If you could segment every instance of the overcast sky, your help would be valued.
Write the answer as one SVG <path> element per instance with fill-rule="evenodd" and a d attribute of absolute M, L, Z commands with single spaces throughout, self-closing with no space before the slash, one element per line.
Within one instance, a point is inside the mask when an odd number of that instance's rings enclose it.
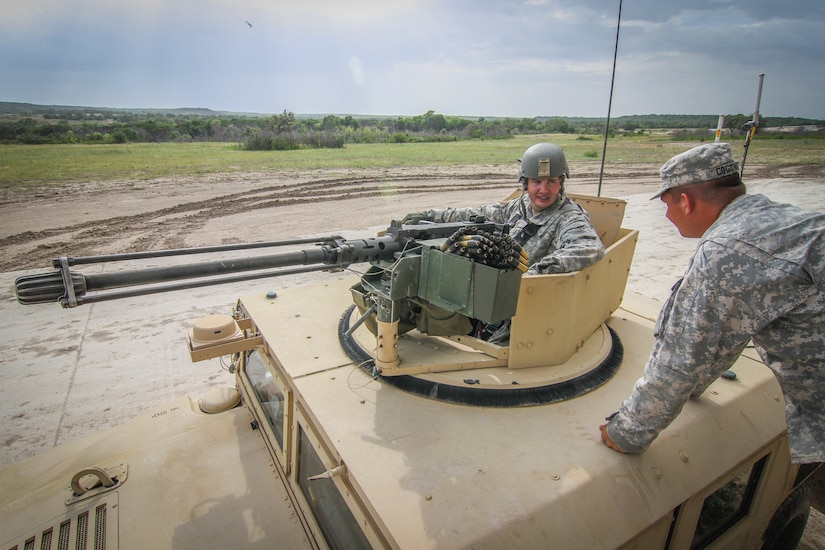
<path fill-rule="evenodd" d="M 162 108 L 199 107 L 236 112 L 337 114 L 416 115 L 430 110 L 447 115 L 533 117 L 538 116 L 606 116 L 608 107 L 619 0 L 4 0 L 0 25 L 0 101 L 86 106 Z M 759 73 L 765 73 L 761 115 L 825 118 L 825 0 L 623 0 L 612 116 L 635 114 L 751 114 L 755 106 Z"/>

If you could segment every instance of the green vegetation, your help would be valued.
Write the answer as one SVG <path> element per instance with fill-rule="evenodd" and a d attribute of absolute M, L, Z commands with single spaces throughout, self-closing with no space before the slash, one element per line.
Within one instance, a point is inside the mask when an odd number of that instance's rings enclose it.
<path fill-rule="evenodd" d="M 486 165 L 513 165 L 527 147 L 539 141 L 551 141 L 563 146 L 572 165 L 583 162 L 597 162 L 601 157 L 601 137 L 597 135 L 553 134 L 512 135 L 508 140 L 469 140 L 442 142 L 351 144 L 335 149 L 305 149 L 281 151 L 246 151 L 231 143 L 202 142 L 184 143 L 150 143 L 83 145 L 0 145 L 0 189 L 3 194 L 37 187 L 73 184 L 116 179 L 147 181 L 157 178 L 185 177 L 216 173 L 288 172 L 300 173 L 317 170 L 376 169 L 398 167 L 478 166 L 481 172 Z M 631 134 L 609 138 L 606 162 L 610 164 L 661 163 L 700 140 L 662 134 L 645 135 Z M 825 139 L 774 140 L 757 137 L 751 144 L 748 162 L 764 164 L 825 164 Z M 743 139 L 733 140 L 736 157 L 741 158 Z M 707 132 L 703 137 L 708 142 L 714 137 Z"/>
<path fill-rule="evenodd" d="M 450 117 L 430 111 L 414 117 L 362 117 L 327 115 L 321 118 L 299 117 L 288 111 L 270 116 L 246 116 L 216 113 L 207 115 L 200 111 L 149 112 L 118 111 L 84 108 L 46 108 L 32 105 L 28 112 L 18 104 L 0 103 L 0 144 L 104 144 L 182 142 L 233 142 L 248 150 L 290 150 L 306 148 L 341 148 L 346 143 L 408 143 L 454 141 L 469 139 L 499 139 L 527 133 L 572 133 L 604 125 L 596 122 L 581 123 L 574 127 L 561 118 L 510 119 L 504 118 L 474 120 L 464 117 Z"/>
<path fill-rule="evenodd" d="M 337 149 L 352 144 L 447 142 L 475 139 L 510 139 L 517 135 L 547 134 L 601 135 L 604 131 L 606 118 L 554 117 L 510 118 L 475 118 L 444 115 L 430 111 L 413 117 L 385 117 L 322 115 L 297 116 L 287 111 L 270 116 L 213 112 L 207 109 L 149 110 L 127 110 L 50 106 L 0 102 L 0 144 L 103 144 L 189 142 L 236 143 L 243 149 L 270 151 L 320 148 Z M 611 135 L 647 135 L 664 129 L 690 139 L 704 139 L 717 123 L 718 115 L 645 115 L 618 117 L 611 122 Z M 804 125 L 824 127 L 825 121 L 762 117 L 760 127 L 765 135 L 780 135 L 785 138 L 800 135 L 825 137 L 825 133 L 806 130 Z M 725 125 L 729 136 L 741 136 L 748 116 L 726 114 Z M 796 133 L 771 134 L 769 130 L 788 126 L 797 127 Z"/>

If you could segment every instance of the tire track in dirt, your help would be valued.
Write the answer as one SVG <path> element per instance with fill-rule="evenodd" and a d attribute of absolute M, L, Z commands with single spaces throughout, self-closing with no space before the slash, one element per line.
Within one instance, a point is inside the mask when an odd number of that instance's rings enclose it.
<path fill-rule="evenodd" d="M 416 194 L 435 194 L 463 188 L 470 190 L 499 189 L 509 192 L 516 184 L 513 174 L 489 172 L 471 173 L 472 168 L 458 166 L 450 169 L 420 170 L 410 174 L 393 174 L 357 173 L 350 176 L 323 177 L 302 181 L 273 175 L 260 186 L 251 190 L 221 194 L 210 198 L 181 202 L 173 206 L 79 223 L 71 223 L 37 231 L 24 231 L 0 239 L 0 271 L 12 271 L 47 267 L 58 256 L 89 256 L 107 253 L 185 247 L 184 235 L 202 227 L 208 222 L 246 212 L 269 209 L 275 213 L 278 209 L 310 201 L 314 202 L 337 201 L 342 202 L 341 212 L 348 212 L 346 201 L 378 196 Z M 655 188 L 658 183 L 657 168 L 645 165 L 616 165 L 606 168 L 602 195 L 617 196 L 612 190 L 637 185 L 640 192 Z M 748 177 L 782 177 L 808 175 L 811 171 L 822 173 L 822 167 L 749 165 Z M 570 183 L 572 192 L 595 194 L 599 178 L 598 163 L 577 166 Z M 46 197 L 21 196 L 12 201 L 20 208 Z M 133 195 L 139 199 L 142 189 L 136 189 Z"/>
<path fill-rule="evenodd" d="M 118 248 L 119 253 L 149 249 L 174 248 L 182 246 L 181 235 L 200 227 L 208 221 L 252 210 L 273 209 L 305 202 L 343 201 L 387 194 L 436 193 L 455 189 L 455 180 L 472 180 L 475 189 L 494 188 L 512 184 L 512 178 L 494 174 L 475 174 L 462 176 L 425 175 L 384 177 L 331 178 L 263 187 L 251 191 L 226 194 L 204 200 L 191 201 L 149 212 L 101 219 L 94 222 L 54 227 L 40 231 L 27 231 L 0 239 L 0 248 L 7 251 L 0 260 L 0 272 L 45 267 L 57 256 L 82 256 L 95 255 L 113 243 L 127 238 L 130 244 Z"/>

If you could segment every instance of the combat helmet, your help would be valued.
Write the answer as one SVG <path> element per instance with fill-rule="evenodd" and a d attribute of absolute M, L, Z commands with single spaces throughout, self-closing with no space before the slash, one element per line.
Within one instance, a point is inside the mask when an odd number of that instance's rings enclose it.
<path fill-rule="evenodd" d="M 558 177 L 560 176 L 569 177 L 569 170 L 565 156 L 562 148 L 552 143 L 538 143 L 528 148 L 522 156 L 520 160 L 519 177 L 519 182 L 526 186 L 527 179 L 545 179 Z"/>

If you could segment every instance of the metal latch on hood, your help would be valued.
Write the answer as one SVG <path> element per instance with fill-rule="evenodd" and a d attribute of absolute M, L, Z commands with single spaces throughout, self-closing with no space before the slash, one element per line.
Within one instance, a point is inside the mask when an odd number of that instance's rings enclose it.
<path fill-rule="evenodd" d="M 113 490 L 117 488 L 125 482 L 128 472 L 128 468 L 126 464 L 121 464 L 113 467 L 103 468 L 94 466 L 82 469 L 71 478 L 70 486 L 66 489 L 72 493 L 66 500 L 66 505 L 70 505 L 85 499 L 93 497 Z"/>

